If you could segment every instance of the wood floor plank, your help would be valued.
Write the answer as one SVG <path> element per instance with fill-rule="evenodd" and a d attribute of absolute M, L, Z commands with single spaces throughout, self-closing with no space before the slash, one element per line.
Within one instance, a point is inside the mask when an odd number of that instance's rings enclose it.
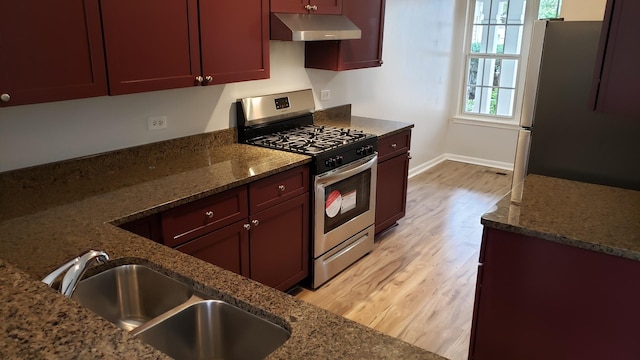
<path fill-rule="evenodd" d="M 380 331 L 454 360 L 467 359 L 481 235 L 480 216 L 508 192 L 512 173 L 496 169 L 450 161 L 446 161 L 421 174 L 410 179 L 407 200 L 407 216 L 399 222 L 399 226 L 377 238 L 374 251 L 316 291 L 303 289 L 296 297 Z"/>

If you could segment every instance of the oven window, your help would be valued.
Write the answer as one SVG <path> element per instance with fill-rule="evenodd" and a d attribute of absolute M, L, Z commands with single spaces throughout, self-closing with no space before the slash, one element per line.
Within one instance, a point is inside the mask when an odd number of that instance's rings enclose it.
<path fill-rule="evenodd" d="M 325 234 L 354 218 L 370 209 L 371 168 L 362 172 L 341 181 L 325 187 L 325 197 L 324 232 Z"/>

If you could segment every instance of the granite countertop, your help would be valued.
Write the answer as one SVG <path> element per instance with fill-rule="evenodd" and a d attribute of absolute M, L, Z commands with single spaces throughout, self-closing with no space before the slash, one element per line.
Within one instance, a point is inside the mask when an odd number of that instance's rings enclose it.
<path fill-rule="evenodd" d="M 0 311 L 5 338 L 0 344 L 0 358 L 167 358 L 162 354 L 84 308 L 42 284 L 39 280 L 58 266 L 88 249 L 104 250 L 111 256 L 110 266 L 129 263 L 144 264 L 170 276 L 193 285 L 195 289 L 212 298 L 223 300 L 291 329 L 291 338 L 271 355 L 269 359 L 443 359 L 434 354 L 331 313 L 286 294 L 121 229 L 114 225 L 126 222 L 250 182 L 310 162 L 307 156 L 239 144 L 229 143 L 234 135 L 204 134 L 197 136 L 80 159 L 8 172 L 0 174 L 0 281 L 0 298 L 4 305 Z"/>
<path fill-rule="evenodd" d="M 395 121 L 371 118 L 351 115 L 351 108 L 348 104 L 319 112 L 314 114 L 314 124 L 346 128 L 351 128 L 364 131 L 363 132 L 376 135 L 380 138 L 386 137 L 414 127 L 412 123 L 401 122 Z"/>
<path fill-rule="evenodd" d="M 483 216 L 481 222 L 486 226 L 552 241 L 589 250 L 601 252 L 634 260 L 640 260 L 640 191 L 629 190 L 537 175 L 529 175 L 516 191 L 522 191 L 522 199 L 518 202 L 511 202 L 510 194 L 506 196 L 489 212 Z"/>

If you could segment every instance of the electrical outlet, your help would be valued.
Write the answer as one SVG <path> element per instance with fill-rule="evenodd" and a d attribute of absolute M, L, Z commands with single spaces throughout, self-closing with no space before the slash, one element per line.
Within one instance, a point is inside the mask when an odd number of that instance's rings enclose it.
<path fill-rule="evenodd" d="M 150 130 L 154 130 L 163 129 L 167 128 L 167 116 L 151 116 L 153 117 L 148 117 L 148 129 Z"/>
<path fill-rule="evenodd" d="M 320 95 L 320 99 L 321 101 L 325 101 L 330 100 L 331 96 L 331 91 L 329 90 L 321 90 Z"/>

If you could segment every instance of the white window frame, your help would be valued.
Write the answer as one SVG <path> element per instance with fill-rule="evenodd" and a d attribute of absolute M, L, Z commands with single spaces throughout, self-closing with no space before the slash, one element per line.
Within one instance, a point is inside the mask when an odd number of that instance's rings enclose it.
<path fill-rule="evenodd" d="M 496 57 L 503 58 L 507 57 L 518 59 L 518 71 L 515 83 L 515 98 L 512 117 L 507 116 L 476 114 L 472 114 L 463 112 L 463 107 L 466 103 L 467 79 L 469 75 L 468 64 L 469 57 L 475 55 L 470 51 L 471 46 L 476 0 L 467 0 L 467 17 L 465 23 L 463 48 L 461 55 L 462 61 L 459 66 L 463 75 L 459 82 L 459 88 L 457 94 L 456 106 L 453 117 L 452 122 L 475 125 L 484 125 L 501 128 L 517 128 L 522 111 L 522 105 L 525 77 L 531 39 L 531 33 L 534 21 L 537 20 L 540 0 L 527 0 L 525 14 L 522 37 L 521 55 L 511 55 L 497 54 Z"/>

